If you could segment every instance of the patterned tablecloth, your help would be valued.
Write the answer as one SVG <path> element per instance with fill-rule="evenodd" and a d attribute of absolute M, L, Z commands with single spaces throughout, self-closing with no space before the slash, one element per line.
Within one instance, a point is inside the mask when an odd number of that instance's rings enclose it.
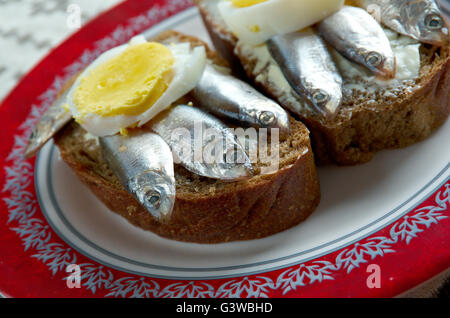
<path fill-rule="evenodd" d="M 0 0 L 0 98 L 0 102 L 22 77 L 30 69 L 54 47 L 85 23 L 102 11 L 116 4 L 122 0 Z"/>

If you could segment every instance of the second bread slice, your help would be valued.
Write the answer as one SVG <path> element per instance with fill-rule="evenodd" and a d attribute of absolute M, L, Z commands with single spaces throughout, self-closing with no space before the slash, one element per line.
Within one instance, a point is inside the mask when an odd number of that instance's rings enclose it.
<path fill-rule="evenodd" d="M 236 73 L 245 73 L 255 86 L 276 100 L 287 109 L 301 109 L 298 118 L 305 123 L 311 132 L 313 147 L 317 161 L 322 164 L 332 162 L 343 165 L 351 165 L 363 163 L 371 160 L 376 152 L 383 149 L 404 147 L 425 139 L 437 128 L 444 123 L 450 112 L 450 48 L 448 44 L 441 48 L 421 44 L 420 49 L 421 66 L 418 78 L 406 86 L 386 89 L 378 89 L 374 92 L 362 94 L 344 92 L 343 105 L 334 119 L 328 119 L 318 115 L 311 108 L 301 106 L 304 102 L 295 95 L 292 89 L 286 89 L 270 76 L 272 65 L 261 66 L 262 61 L 258 57 L 239 46 L 237 38 L 228 30 L 217 9 L 218 0 L 196 0 L 206 27 L 219 53 L 233 65 Z"/>

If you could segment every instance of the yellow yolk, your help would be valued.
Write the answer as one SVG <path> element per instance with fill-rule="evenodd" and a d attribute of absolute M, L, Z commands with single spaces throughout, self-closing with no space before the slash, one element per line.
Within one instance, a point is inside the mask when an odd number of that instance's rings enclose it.
<path fill-rule="evenodd" d="M 80 82 L 74 93 L 74 103 L 81 116 L 92 113 L 102 116 L 129 115 L 133 116 L 141 114 L 151 107 L 167 89 L 172 76 L 172 68 L 175 61 L 171 51 L 163 45 L 155 42 L 147 42 L 139 44 L 132 45 L 120 54 L 91 70 Z"/>
<path fill-rule="evenodd" d="M 232 0 L 233 5 L 236 7 L 241 7 L 239 8 L 246 7 L 253 6 L 253 5 L 265 2 L 268 0 Z"/>
<path fill-rule="evenodd" d="M 252 26 L 248 29 L 252 32 L 256 32 L 255 33 L 260 31 L 260 27 L 258 25 L 254 25 Z"/>

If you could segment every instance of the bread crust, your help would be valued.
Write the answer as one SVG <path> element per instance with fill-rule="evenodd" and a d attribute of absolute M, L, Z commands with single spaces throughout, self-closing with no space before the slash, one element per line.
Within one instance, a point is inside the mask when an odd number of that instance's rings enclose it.
<path fill-rule="evenodd" d="M 291 118 L 291 130 L 295 137 L 290 136 L 284 145 L 290 147 L 289 160 L 282 163 L 280 170 L 271 175 L 257 175 L 247 180 L 231 183 L 217 182 L 210 190 L 217 186 L 220 190 L 207 193 L 196 193 L 190 185 L 178 184 L 173 216 L 168 223 L 159 223 L 118 183 L 114 176 L 110 179 L 107 164 L 94 153 L 89 152 L 88 146 L 79 144 L 84 130 L 74 122 L 68 125 L 54 138 L 62 158 L 76 174 L 107 207 L 142 229 L 151 231 L 160 236 L 175 240 L 202 243 L 215 243 L 262 238 L 282 231 L 294 226 L 304 220 L 315 210 L 320 200 L 320 188 L 314 161 L 314 157 L 309 140 L 309 132 L 303 124 Z M 157 41 L 188 41 L 195 45 L 207 45 L 197 39 L 169 30 L 156 37 Z M 214 52 L 207 48 L 207 56 L 217 64 L 225 64 Z M 182 173 L 189 175 L 191 174 L 179 166 L 176 171 L 182 169 Z M 80 156 L 84 156 L 85 160 L 80 160 Z"/>
<path fill-rule="evenodd" d="M 318 116 L 312 111 L 306 110 L 297 116 L 310 130 L 314 153 L 318 164 L 336 163 L 342 165 L 352 165 L 364 163 L 370 161 L 376 152 L 384 149 L 405 147 L 427 138 L 431 133 L 445 122 L 450 112 L 449 96 L 450 92 L 450 47 L 447 45 L 439 50 L 439 56 L 434 56 L 427 66 L 425 72 L 422 65 L 421 76 L 417 83 L 417 89 L 410 93 L 388 102 L 382 101 L 376 101 L 376 108 L 365 104 L 354 106 L 344 102 L 335 119 L 328 119 Z M 225 29 L 223 22 L 213 9 L 214 1 L 196 0 L 203 20 L 219 53 L 230 61 L 234 65 L 234 69 L 242 69 L 255 86 L 287 108 L 298 108 L 291 102 L 296 98 L 286 98 L 280 90 L 268 81 L 263 79 L 256 80 L 256 75 L 255 69 L 256 61 L 252 60 L 237 48 L 237 38 Z M 436 52 L 432 51 L 431 56 Z"/>

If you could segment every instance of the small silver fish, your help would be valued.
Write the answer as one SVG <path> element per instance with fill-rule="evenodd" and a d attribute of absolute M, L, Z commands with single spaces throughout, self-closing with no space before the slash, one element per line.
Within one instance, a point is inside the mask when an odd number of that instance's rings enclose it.
<path fill-rule="evenodd" d="M 355 3 L 373 14 L 384 25 L 398 33 L 408 36 L 421 42 L 442 46 L 448 40 L 449 32 L 449 28 L 442 13 L 434 0 L 354 0 Z"/>
<path fill-rule="evenodd" d="M 345 5 L 342 9 L 319 23 L 318 28 L 321 34 L 328 43 L 344 56 L 350 60 L 364 66 L 377 75 L 387 79 L 395 77 L 396 60 L 388 38 L 382 28 L 374 18 L 364 10 L 360 8 Z"/>
<path fill-rule="evenodd" d="M 335 115 L 342 101 L 342 79 L 323 41 L 311 28 L 305 30 L 277 36 L 271 39 L 267 42 L 267 46 L 272 56 L 278 64 L 290 85 L 299 95 L 304 97 L 319 111 L 326 115 L 331 116 Z"/>
<path fill-rule="evenodd" d="M 100 144 L 104 158 L 121 183 L 146 209 L 154 218 L 162 222 L 168 221 L 171 216 L 175 200 L 176 186 L 175 188 L 174 167 L 172 153 L 170 148 L 162 138 L 152 132 L 140 130 L 131 130 L 128 136 L 115 135 L 99 138 Z"/>
<path fill-rule="evenodd" d="M 230 129 L 219 120 L 211 115 L 197 108 L 186 105 L 178 105 L 162 113 L 148 123 L 148 127 L 158 134 L 168 143 L 172 150 L 174 157 L 176 163 L 180 163 L 188 170 L 196 174 L 207 177 L 227 181 L 233 181 L 245 178 L 251 176 L 252 172 L 252 166 L 249 158 L 235 136 Z"/>
<path fill-rule="evenodd" d="M 44 113 L 37 124 L 34 128 L 30 137 L 29 142 L 25 151 L 25 158 L 30 158 L 34 156 L 42 147 L 46 142 L 50 139 L 63 127 L 72 120 L 72 115 L 62 107 L 66 102 L 67 97 L 69 90 L 68 88 Z"/>
<path fill-rule="evenodd" d="M 257 128 L 272 128 L 279 129 L 279 139 L 284 140 L 289 135 L 290 127 L 288 114 L 283 108 L 273 101 L 260 93 L 250 85 L 240 80 L 235 77 L 216 70 L 213 66 L 207 64 L 201 79 L 192 92 L 192 94 L 197 101 L 199 107 L 220 118 L 225 118 L 233 120 L 238 123 Z"/>

